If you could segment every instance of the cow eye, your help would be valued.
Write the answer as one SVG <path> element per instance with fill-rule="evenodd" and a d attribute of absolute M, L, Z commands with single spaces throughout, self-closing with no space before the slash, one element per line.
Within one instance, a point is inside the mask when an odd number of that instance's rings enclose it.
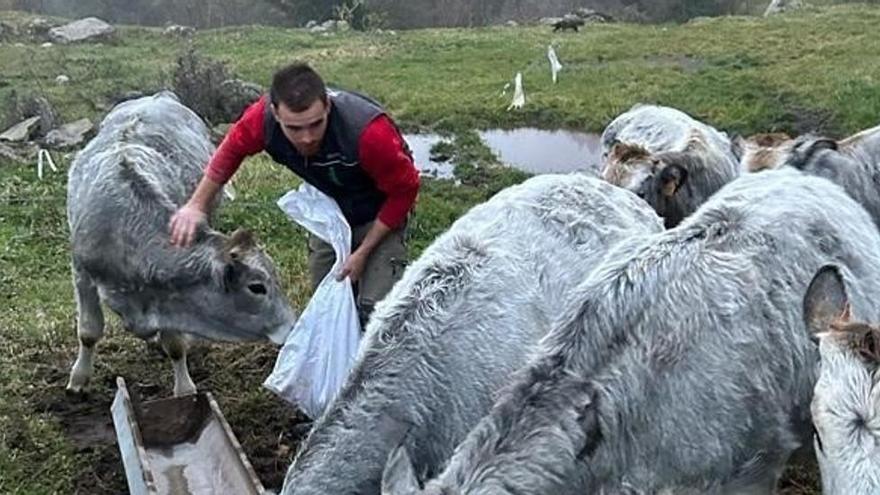
<path fill-rule="evenodd" d="M 267 292 L 265 285 L 261 283 L 250 283 L 247 287 L 250 292 L 254 294 L 261 295 L 265 295 Z"/>

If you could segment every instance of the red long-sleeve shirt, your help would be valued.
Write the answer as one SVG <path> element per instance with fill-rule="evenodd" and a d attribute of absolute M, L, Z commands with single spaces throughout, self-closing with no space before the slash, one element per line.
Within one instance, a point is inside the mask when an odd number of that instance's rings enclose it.
<path fill-rule="evenodd" d="M 392 229 L 400 226 L 413 206 L 420 186 L 419 175 L 411 158 L 405 151 L 403 139 L 389 117 L 383 114 L 373 119 L 362 132 L 358 144 L 359 164 L 375 183 L 376 187 L 387 196 L 376 218 Z M 210 179 L 224 185 L 237 170 L 245 158 L 263 150 L 265 145 L 263 124 L 266 97 L 262 97 L 246 109 L 242 116 L 230 129 L 204 171 Z"/>

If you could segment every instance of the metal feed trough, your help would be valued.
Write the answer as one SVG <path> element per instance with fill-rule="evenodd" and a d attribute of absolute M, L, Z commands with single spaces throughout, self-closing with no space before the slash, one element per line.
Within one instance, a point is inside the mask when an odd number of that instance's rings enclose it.
<path fill-rule="evenodd" d="M 210 392 L 182 397 L 143 401 L 136 394 L 131 394 L 122 378 L 117 377 L 118 389 L 111 409 L 118 442 L 131 495 L 190 495 L 215 494 L 262 495 L 266 492 Z"/>

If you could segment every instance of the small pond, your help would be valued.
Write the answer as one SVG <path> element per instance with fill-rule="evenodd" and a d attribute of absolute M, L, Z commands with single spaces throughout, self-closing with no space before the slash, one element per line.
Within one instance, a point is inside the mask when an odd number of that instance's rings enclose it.
<path fill-rule="evenodd" d="M 601 158 L 600 135 L 566 130 L 545 130 L 533 128 L 493 129 L 479 131 L 480 137 L 502 163 L 533 174 L 552 173 L 561 173 L 586 170 L 598 171 Z M 437 134 L 408 134 L 404 136 L 413 153 L 416 166 L 424 176 L 440 178 L 453 178 L 454 163 L 443 161 L 431 156 L 430 149 L 438 142 L 445 139 Z"/>
<path fill-rule="evenodd" d="M 519 128 L 510 130 L 492 129 L 478 132 L 482 139 L 502 162 L 521 170 L 535 174 L 587 170 L 598 170 L 601 158 L 600 134 L 586 133 L 564 130 L 545 130 L 533 128 Z"/>

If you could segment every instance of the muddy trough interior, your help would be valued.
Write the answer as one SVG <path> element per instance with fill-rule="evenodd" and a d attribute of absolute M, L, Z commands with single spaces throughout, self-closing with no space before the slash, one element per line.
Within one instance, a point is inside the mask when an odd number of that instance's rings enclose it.
<path fill-rule="evenodd" d="M 257 476 L 214 399 L 210 393 L 201 393 L 190 396 L 141 402 L 136 389 L 129 390 L 122 378 L 117 378 L 117 392 L 111 408 L 114 425 L 131 495 L 151 494 L 162 495 L 240 494 L 245 495 L 266 493 Z"/>

